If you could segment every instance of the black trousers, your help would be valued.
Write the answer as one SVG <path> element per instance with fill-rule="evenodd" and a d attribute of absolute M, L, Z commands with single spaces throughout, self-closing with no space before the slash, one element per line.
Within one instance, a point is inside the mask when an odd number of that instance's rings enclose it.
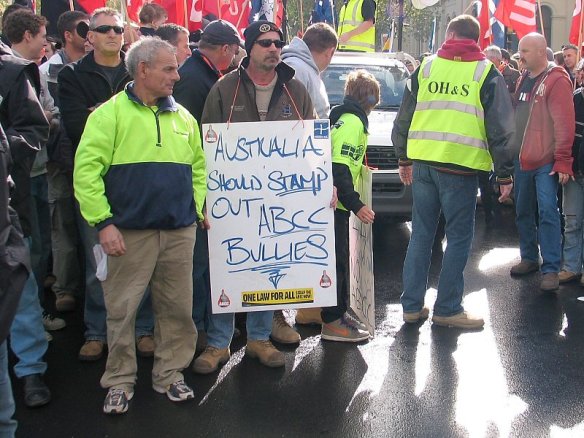
<path fill-rule="evenodd" d="M 337 305 L 333 307 L 327 307 L 322 309 L 321 316 L 324 323 L 330 323 L 342 317 L 347 310 L 349 300 L 350 286 L 349 249 L 349 224 L 350 212 L 345 210 L 336 209 L 334 214 L 335 240 L 336 268 L 336 277 Z"/>

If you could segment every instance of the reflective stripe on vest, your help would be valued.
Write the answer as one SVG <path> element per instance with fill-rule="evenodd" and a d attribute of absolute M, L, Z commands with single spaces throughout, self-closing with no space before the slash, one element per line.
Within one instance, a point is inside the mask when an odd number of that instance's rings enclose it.
<path fill-rule="evenodd" d="M 350 0 L 347 4 L 342 6 L 339 16 L 342 20 L 338 27 L 340 36 L 351 31 L 363 23 L 364 19 L 361 12 L 363 0 Z M 375 52 L 375 26 L 373 26 L 366 31 L 358 35 L 351 37 L 349 41 L 345 44 L 339 44 L 339 50 L 352 50 L 366 52 Z M 351 15 L 347 18 L 347 12 L 350 8 Z"/>
<path fill-rule="evenodd" d="M 484 111 L 480 98 L 480 90 L 489 71 L 490 61 L 461 62 L 449 60 L 433 56 L 425 60 L 420 68 L 418 98 L 415 111 L 408 135 L 407 155 L 410 159 L 414 159 L 459 165 L 473 169 L 489 171 L 492 167 L 492 161 L 488 148 L 484 118 Z"/>

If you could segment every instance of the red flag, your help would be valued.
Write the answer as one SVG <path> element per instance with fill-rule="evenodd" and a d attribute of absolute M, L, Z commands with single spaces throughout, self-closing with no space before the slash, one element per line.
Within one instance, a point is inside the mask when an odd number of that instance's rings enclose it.
<path fill-rule="evenodd" d="M 202 13 L 204 15 L 212 14 L 218 18 L 231 22 L 239 31 L 241 35 L 247 26 L 250 12 L 249 0 L 203 0 Z"/>
<path fill-rule="evenodd" d="M 146 0 L 127 0 L 127 9 L 128 15 L 131 20 L 136 23 L 139 23 L 139 12 L 146 2 Z"/>
<path fill-rule="evenodd" d="M 202 16 L 196 12 L 202 8 L 199 6 L 201 0 L 156 0 L 154 1 L 164 7 L 168 15 L 168 22 L 177 24 L 187 28 L 190 31 L 194 31 L 200 29 L 202 24 Z"/>
<path fill-rule="evenodd" d="M 490 45 L 492 40 L 491 32 L 490 21 L 489 0 L 481 0 L 481 7 L 479 15 L 478 20 L 480 24 L 480 33 L 479 44 L 482 50 L 483 49 Z"/>
<path fill-rule="evenodd" d="M 579 44 L 581 24 L 581 12 L 582 4 L 581 0 L 575 0 L 575 8 L 573 14 L 573 18 L 570 33 L 569 40 L 571 44 L 577 45 Z"/>
<path fill-rule="evenodd" d="M 535 14 L 536 0 L 501 0 L 495 12 L 494 16 L 506 26 L 512 27 L 515 31 L 518 37 L 521 38 L 527 34 L 536 31 L 536 18 Z"/>
<path fill-rule="evenodd" d="M 104 0 L 78 0 L 76 1 L 87 14 L 92 14 L 95 9 L 101 8 L 106 6 L 106 1 Z"/>
<path fill-rule="evenodd" d="M 194 31 L 202 28 L 203 16 L 202 10 L 203 6 L 203 0 L 190 0 L 190 10 L 188 19 L 189 19 L 188 27 L 189 31 Z"/>

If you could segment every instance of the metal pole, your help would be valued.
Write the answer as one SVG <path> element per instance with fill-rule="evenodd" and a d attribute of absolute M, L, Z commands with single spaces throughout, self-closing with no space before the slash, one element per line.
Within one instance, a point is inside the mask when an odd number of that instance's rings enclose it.
<path fill-rule="evenodd" d="M 398 52 L 402 52 L 403 33 L 404 15 L 404 0 L 398 0 L 399 7 L 398 28 Z"/>

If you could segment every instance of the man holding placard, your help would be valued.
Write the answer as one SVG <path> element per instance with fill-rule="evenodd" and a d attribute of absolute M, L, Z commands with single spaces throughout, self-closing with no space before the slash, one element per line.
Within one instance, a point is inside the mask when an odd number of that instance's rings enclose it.
<path fill-rule="evenodd" d="M 202 123 L 249 122 L 314 119 L 314 109 L 309 94 L 301 83 L 293 78 L 295 71 L 280 61 L 281 50 L 284 45 L 282 31 L 273 23 L 261 20 L 250 24 L 244 33 L 247 56 L 242 62 L 237 70 L 228 74 L 212 88 L 206 101 L 202 119 Z M 270 367 L 281 367 L 285 364 L 284 355 L 273 346 L 269 339 L 272 328 L 273 311 L 259 311 L 247 313 L 247 326 L 248 338 L 246 352 L 250 357 L 257 357 L 263 365 Z M 208 349 L 195 362 L 195 366 L 205 365 L 210 373 L 230 358 L 229 346 L 233 333 L 234 313 L 211 314 L 208 333 Z"/>

